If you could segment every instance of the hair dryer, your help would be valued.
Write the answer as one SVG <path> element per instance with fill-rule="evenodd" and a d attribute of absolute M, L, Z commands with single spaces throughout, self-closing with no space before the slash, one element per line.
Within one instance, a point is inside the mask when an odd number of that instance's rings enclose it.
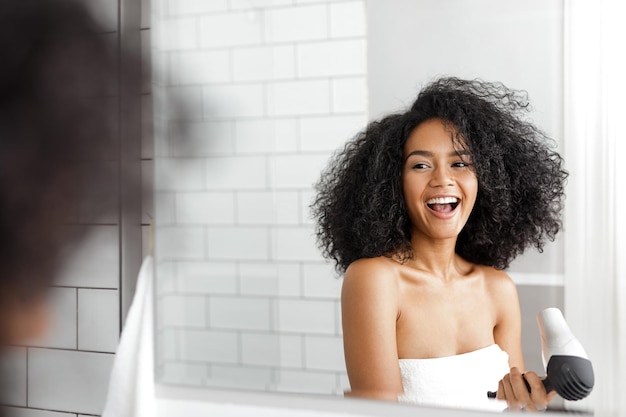
<path fill-rule="evenodd" d="M 537 318 L 541 339 L 543 364 L 546 369 L 546 378 L 542 381 L 547 392 L 554 390 L 564 399 L 572 401 L 580 400 L 588 396 L 594 386 L 594 375 L 592 365 L 580 342 L 574 337 L 561 312 L 558 308 L 548 308 L 540 312 Z M 496 398 L 496 392 L 489 391 L 487 395 L 491 398 Z M 529 383 L 525 384 L 530 392 Z"/>
<path fill-rule="evenodd" d="M 542 381 L 548 392 L 554 389 L 562 398 L 572 401 L 580 400 L 588 396 L 592 390 L 594 383 L 594 375 L 592 365 L 585 351 L 580 343 L 574 336 L 568 326 L 559 308 L 547 308 L 540 313 L 537 318 L 541 339 L 543 364 L 546 368 L 546 378 Z"/>

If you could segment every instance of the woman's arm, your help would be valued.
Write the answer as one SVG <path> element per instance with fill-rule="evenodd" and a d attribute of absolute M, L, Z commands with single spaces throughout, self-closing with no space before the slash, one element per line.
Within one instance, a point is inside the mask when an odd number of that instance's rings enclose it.
<path fill-rule="evenodd" d="M 514 410 L 540 411 L 546 409 L 547 405 L 555 396 L 555 392 L 547 393 L 539 377 L 533 372 L 524 372 L 524 364 L 521 343 L 521 315 L 518 296 L 515 284 L 505 273 L 500 272 L 495 283 L 493 295 L 497 312 L 497 318 L 494 330 L 494 340 L 501 348 L 509 354 L 509 364 L 511 371 L 499 382 L 497 399 L 506 400 L 509 409 Z"/>
<path fill-rule="evenodd" d="M 396 401 L 398 396 L 403 390 L 400 374 L 396 340 L 396 321 L 398 317 L 398 282 L 393 272 L 383 265 L 380 259 L 373 258 L 359 260 L 350 265 L 345 274 L 341 301 L 344 349 L 346 365 L 352 391 L 346 395 Z"/>

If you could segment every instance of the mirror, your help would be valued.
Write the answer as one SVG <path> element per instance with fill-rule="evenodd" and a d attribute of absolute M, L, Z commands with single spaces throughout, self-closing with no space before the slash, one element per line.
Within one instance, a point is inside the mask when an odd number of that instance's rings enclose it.
<path fill-rule="evenodd" d="M 407 106 L 424 83 L 441 74 L 503 82 L 508 87 L 526 90 L 535 108 L 531 115 L 537 125 L 557 140 L 563 137 L 563 4 L 562 0 L 502 2 L 495 0 L 433 2 L 428 0 L 283 1 L 235 0 L 228 2 L 162 2 L 152 6 L 152 51 L 157 75 L 153 92 L 155 99 L 155 251 L 157 278 L 157 381 L 164 384 L 339 395 L 349 388 L 343 357 L 339 298 L 341 279 L 321 256 L 313 238 L 314 225 L 307 209 L 314 194 L 313 187 L 330 155 L 371 120 Z M 524 351 L 527 369 L 541 372 L 542 366 L 535 316 L 543 307 L 563 305 L 563 235 L 540 254 L 529 250 L 507 270 L 518 285 L 523 316 Z M 183 110 L 175 112 L 166 102 L 183 102 Z"/>

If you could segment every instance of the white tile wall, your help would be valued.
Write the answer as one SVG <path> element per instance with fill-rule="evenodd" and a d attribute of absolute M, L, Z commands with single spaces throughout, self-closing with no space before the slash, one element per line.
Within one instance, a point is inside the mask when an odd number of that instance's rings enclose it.
<path fill-rule="evenodd" d="M 10 417 L 75 417 L 78 416 L 74 413 L 69 413 L 59 412 L 44 410 L 24 408 L 10 407 L 0 407 L 0 412 L 2 412 L 2 415 L 6 415 Z M 78 415 L 79 417 L 83 417 L 83 415 Z"/>
<path fill-rule="evenodd" d="M 28 370 L 28 407 L 52 410 L 77 412 L 89 414 L 98 414 L 102 411 L 108 387 L 108 376 L 110 372 L 113 359 L 113 354 L 45 349 L 29 349 Z"/>
<path fill-rule="evenodd" d="M 282 332 L 288 332 L 314 334 L 335 334 L 335 314 L 334 303 L 331 301 L 325 301 L 297 299 L 292 300 L 286 299 L 276 300 L 278 330 Z"/>
<path fill-rule="evenodd" d="M 305 367 L 309 369 L 335 371 L 340 372 L 345 372 L 345 365 L 343 351 L 343 341 L 341 336 L 319 336 L 307 335 L 305 338 Z"/>
<path fill-rule="evenodd" d="M 340 281 L 322 259 L 315 243 L 313 222 L 308 209 L 314 194 L 313 188 L 332 153 L 365 127 L 367 116 L 365 10 L 363 1 L 236 0 L 209 2 L 198 0 L 166 0 L 166 5 L 156 11 L 155 62 L 162 63 L 163 74 L 154 82 L 155 112 L 161 118 L 173 110 L 162 100 L 166 96 L 181 101 L 183 110 L 171 116 L 168 124 L 157 125 L 155 153 L 160 157 L 157 163 L 156 249 L 160 270 L 159 344 L 165 352 L 157 357 L 159 375 L 167 381 L 191 385 L 244 387 L 316 393 L 341 393 L 343 377 L 339 301 Z"/>
<path fill-rule="evenodd" d="M 178 335 L 180 347 L 180 359 L 187 361 L 209 362 L 226 363 L 237 363 L 239 359 L 239 344 L 238 335 L 233 332 L 210 330 L 181 330 Z"/>
<path fill-rule="evenodd" d="M 27 349 L 19 347 L 4 347 L 3 353 L 0 359 L 0 370 L 3 377 L 11 376 L 11 384 L 3 383 L 3 388 L 0 392 L 0 403 L 6 405 L 27 406 Z"/>
<path fill-rule="evenodd" d="M 207 225 L 212 224 L 235 224 L 235 196 L 233 192 L 192 192 L 190 193 L 179 193 L 176 197 L 176 219 L 178 223 L 183 224 Z"/>
<path fill-rule="evenodd" d="M 50 288 L 47 298 L 47 303 L 50 310 L 49 318 L 49 322 L 44 334 L 39 338 L 29 343 L 30 345 L 44 347 L 73 349 L 77 348 L 77 288 Z"/>
<path fill-rule="evenodd" d="M 211 368 L 211 379 L 207 381 L 207 385 L 212 386 L 264 390 L 271 385 L 272 377 L 272 370 L 268 368 L 250 367 L 240 366 L 213 365 Z"/>
<path fill-rule="evenodd" d="M 178 287 L 180 293 L 201 294 L 235 294 L 238 288 L 237 271 L 237 263 L 203 262 L 178 262 L 176 276 Z"/>
<path fill-rule="evenodd" d="M 82 289 L 78 289 L 78 349 L 82 350 L 114 353 L 118 344 L 120 331 L 119 304 L 119 290 Z"/>
<path fill-rule="evenodd" d="M 222 260 L 235 260 L 239 259 L 252 260 L 265 260 L 269 259 L 269 233 L 267 228 L 263 227 L 209 227 L 207 233 L 209 259 Z"/>
<path fill-rule="evenodd" d="M 314 5 L 312 6 L 295 7 L 276 9 L 268 9 L 265 17 L 266 21 L 265 32 L 267 41 L 272 43 L 304 41 L 309 40 L 325 39 L 328 34 L 328 13 L 326 5 Z"/>
<path fill-rule="evenodd" d="M 98 225 L 96 226 L 68 226 L 68 233 L 87 233 L 87 238 L 78 245 L 67 249 L 67 253 L 73 255 L 68 260 L 60 275 L 59 285 L 94 288 L 118 288 L 119 282 L 119 233 L 117 225 Z"/>
<path fill-rule="evenodd" d="M 209 317 L 210 327 L 224 329 L 271 330 L 271 321 L 270 300 L 266 298 L 214 296 L 209 300 Z"/>
<path fill-rule="evenodd" d="M 295 152 L 298 146 L 297 119 L 293 118 L 271 119 L 248 120 L 240 120 L 236 122 L 235 133 L 235 145 L 237 154 L 259 153 L 264 154 L 268 153 Z"/>

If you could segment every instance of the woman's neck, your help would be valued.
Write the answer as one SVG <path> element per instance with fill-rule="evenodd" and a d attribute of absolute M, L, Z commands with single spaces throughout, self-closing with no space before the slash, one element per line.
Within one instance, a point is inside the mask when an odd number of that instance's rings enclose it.
<path fill-rule="evenodd" d="M 461 272 L 460 257 L 455 253 L 456 243 L 456 238 L 444 239 L 433 239 L 426 236 L 412 236 L 411 245 L 413 249 L 413 258 L 407 262 L 407 265 L 423 271 L 429 272 L 434 276 L 439 277 L 445 281 L 458 277 Z"/>

